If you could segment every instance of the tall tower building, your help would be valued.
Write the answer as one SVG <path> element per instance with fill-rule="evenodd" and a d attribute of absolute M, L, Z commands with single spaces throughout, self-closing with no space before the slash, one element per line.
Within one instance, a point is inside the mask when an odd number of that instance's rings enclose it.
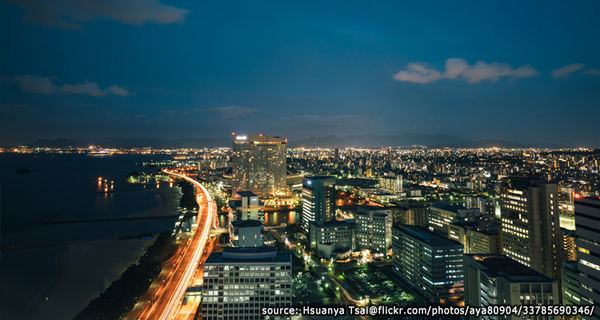
<path fill-rule="evenodd" d="M 234 247 L 226 248 L 221 252 L 214 252 L 209 256 L 204 264 L 203 278 L 204 282 L 202 307 L 203 311 L 202 319 L 214 320 L 239 319 L 265 319 L 261 312 L 263 307 L 284 308 L 291 307 L 292 299 L 292 260 L 290 252 L 278 252 L 272 247 Z M 290 316 L 273 316 L 269 319 L 286 319 Z"/>
<path fill-rule="evenodd" d="M 309 232 L 310 222 L 316 221 L 322 223 L 335 220 L 335 178 L 328 176 L 316 176 L 312 177 L 305 177 L 302 183 L 303 187 L 302 194 L 302 228 L 307 232 Z"/>
<path fill-rule="evenodd" d="M 558 198 L 558 184 L 529 179 L 514 179 L 509 181 L 508 185 L 504 186 L 501 194 L 502 202 L 501 208 L 502 230 L 502 243 L 503 253 L 509 257 L 555 279 L 560 280 L 560 251 L 561 241 L 560 236 Z"/>
<path fill-rule="evenodd" d="M 243 135 L 233 134 L 232 177 L 232 190 L 234 194 L 240 191 L 251 191 L 262 197 L 286 193 L 286 150 L 287 140 L 276 137 L 272 137 L 260 135 Z"/>
<path fill-rule="evenodd" d="M 358 211 L 355 215 L 356 231 L 356 240 L 358 249 L 367 249 L 377 255 L 387 256 L 388 249 L 391 248 L 392 232 L 392 214 L 390 209 L 372 206 L 367 206 L 363 207 L 359 207 Z"/>
<path fill-rule="evenodd" d="M 600 304 L 600 294 L 598 290 L 600 287 L 600 198 L 580 198 L 574 200 L 575 208 L 575 217 L 578 252 L 578 263 L 581 305 L 596 305 Z M 600 319 L 600 308 L 594 308 L 594 317 L 583 317 L 583 319 Z"/>

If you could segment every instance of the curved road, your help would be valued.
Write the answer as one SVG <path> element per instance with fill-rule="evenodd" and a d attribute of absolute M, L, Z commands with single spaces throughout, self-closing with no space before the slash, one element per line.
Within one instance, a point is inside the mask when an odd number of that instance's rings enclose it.
<path fill-rule="evenodd" d="M 205 187 L 195 180 L 184 175 L 165 170 L 164 173 L 186 180 L 195 185 L 200 192 L 196 199 L 199 205 L 197 221 L 197 226 L 192 236 L 186 244 L 175 266 L 171 271 L 161 286 L 156 292 L 156 302 L 146 308 L 138 319 L 152 319 L 169 320 L 175 318 L 181 306 L 184 294 L 191 282 L 196 272 L 209 237 L 211 227 L 216 216 L 216 204 Z"/>

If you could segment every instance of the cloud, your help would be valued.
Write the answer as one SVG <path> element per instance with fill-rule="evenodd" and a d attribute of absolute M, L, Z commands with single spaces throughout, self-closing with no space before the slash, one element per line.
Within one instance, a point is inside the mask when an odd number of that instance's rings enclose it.
<path fill-rule="evenodd" d="M 586 70 L 582 73 L 589 75 L 600 75 L 600 69 L 597 69 L 591 68 Z"/>
<path fill-rule="evenodd" d="M 46 95 L 50 94 L 68 93 L 88 95 L 98 97 L 104 96 L 109 92 L 121 96 L 126 96 L 131 94 L 129 91 L 119 86 L 113 85 L 104 90 L 101 89 L 96 82 L 91 82 L 87 80 L 80 84 L 62 84 L 62 87 L 54 83 L 59 79 L 53 76 L 48 77 L 28 75 L 18 75 L 11 78 L 3 77 L 4 81 L 15 81 L 22 91 L 33 93 Z"/>
<path fill-rule="evenodd" d="M 403 81 L 419 83 L 423 84 L 432 82 L 442 78 L 442 74 L 434 69 L 428 69 L 424 63 L 409 63 L 407 66 L 407 70 L 400 71 L 393 76 L 393 78 L 399 81 Z"/>
<path fill-rule="evenodd" d="M 211 111 L 220 114 L 224 118 L 231 119 L 240 118 L 252 114 L 257 113 L 259 109 L 245 107 L 235 106 L 230 106 L 218 107 L 206 109 L 207 111 Z"/>
<path fill-rule="evenodd" d="M 114 94 L 121 96 L 127 96 L 131 94 L 129 91 L 123 88 L 116 85 L 113 85 L 109 87 L 106 90 Z"/>
<path fill-rule="evenodd" d="M 100 89 L 100 87 L 94 82 L 90 82 L 86 80 L 81 84 L 72 85 L 68 84 L 64 84 L 61 88 L 62 91 L 67 92 L 78 94 L 84 94 L 93 96 L 97 96 L 97 97 L 106 95 L 106 92 Z"/>
<path fill-rule="evenodd" d="M 43 0 L 12 0 L 18 5 L 27 11 L 24 20 L 29 23 L 50 27 L 55 27 L 65 29 L 81 29 L 81 22 L 91 22 L 100 19 L 108 19 L 117 21 L 124 24 L 139 26 L 149 23 L 161 24 L 184 23 L 186 14 L 190 11 L 172 6 L 162 4 L 156 0 L 55 0 L 51 1 Z"/>
<path fill-rule="evenodd" d="M 19 75 L 14 77 L 14 81 L 16 81 L 18 85 L 23 91 L 28 92 L 39 94 L 52 94 L 58 92 L 58 88 L 53 82 L 54 79 L 58 79 L 55 77 L 43 77 L 28 75 Z"/>
<path fill-rule="evenodd" d="M 578 71 L 582 70 L 585 66 L 585 64 L 579 63 L 574 63 L 572 64 L 566 65 L 560 68 L 556 69 L 551 72 L 553 77 L 555 78 L 559 78 L 566 77 L 571 74 Z"/>
<path fill-rule="evenodd" d="M 406 70 L 402 70 L 393 76 L 395 80 L 426 84 L 443 78 L 454 80 L 464 80 L 470 83 L 478 83 L 484 81 L 488 81 L 495 82 L 503 77 L 517 78 L 530 77 L 538 74 L 539 72 L 530 66 L 525 65 L 515 69 L 509 64 L 493 62 L 489 63 L 479 61 L 474 65 L 469 65 L 467 61 L 461 58 L 450 58 L 446 60 L 445 69 L 443 73 L 434 69 L 428 69 L 425 64 L 419 63 L 408 63 Z"/>

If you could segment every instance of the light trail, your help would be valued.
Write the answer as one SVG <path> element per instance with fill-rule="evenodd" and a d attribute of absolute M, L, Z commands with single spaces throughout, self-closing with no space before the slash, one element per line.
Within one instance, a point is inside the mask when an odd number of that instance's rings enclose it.
<path fill-rule="evenodd" d="M 203 198 L 197 196 L 197 200 L 200 207 L 198 213 L 198 225 L 193 236 L 186 245 L 186 251 L 191 248 L 193 251 L 191 259 L 184 262 L 184 269 L 182 277 L 170 277 L 162 290 L 163 294 L 169 288 L 174 292 L 167 299 L 166 305 L 162 309 L 160 315 L 150 314 L 153 319 L 158 319 L 163 320 L 172 319 L 176 316 L 185 292 L 193 277 L 198 266 L 209 237 L 212 222 L 216 213 L 216 204 L 205 187 L 195 180 L 184 175 L 164 170 L 165 173 L 185 180 L 193 184 L 204 194 Z M 201 230 L 202 212 L 207 208 L 204 223 Z M 180 278 L 175 281 L 174 278 Z"/>

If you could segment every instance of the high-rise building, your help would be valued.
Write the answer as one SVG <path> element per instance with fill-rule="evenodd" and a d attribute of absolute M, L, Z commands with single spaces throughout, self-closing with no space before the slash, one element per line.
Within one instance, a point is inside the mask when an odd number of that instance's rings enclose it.
<path fill-rule="evenodd" d="M 560 228 L 561 243 L 560 258 L 561 261 L 577 261 L 576 231 L 563 228 Z"/>
<path fill-rule="evenodd" d="M 404 281 L 409 284 L 432 303 L 455 303 L 463 298 L 463 245 L 422 228 L 407 225 L 392 228 L 392 235 L 392 269 Z"/>
<path fill-rule="evenodd" d="M 229 230 L 230 245 L 236 247 L 259 247 L 263 245 L 262 233 L 263 229 L 263 225 L 260 221 L 256 220 L 241 220 L 231 222 Z"/>
<path fill-rule="evenodd" d="M 221 252 L 214 252 L 209 256 L 204 264 L 204 289 L 202 305 L 202 319 L 212 320 L 241 319 L 265 319 L 260 310 L 264 307 L 290 307 L 292 302 L 292 261 L 290 252 L 278 252 L 272 247 L 244 248 L 230 247 Z M 287 317 L 272 317 L 276 319 L 283 319 Z"/>
<path fill-rule="evenodd" d="M 344 257 L 352 253 L 355 248 L 355 221 L 348 219 L 350 220 L 322 222 L 312 221 L 309 225 L 309 243 L 311 250 L 316 250 L 318 257 L 333 258 Z"/>
<path fill-rule="evenodd" d="M 504 186 L 501 193 L 502 246 L 504 254 L 511 258 L 551 277 L 560 280 L 560 248 L 561 244 L 560 236 L 558 200 L 558 184 L 529 179 L 512 179 Z"/>
<path fill-rule="evenodd" d="M 591 304 L 596 305 L 600 304 L 600 273 L 600 198 L 580 198 L 574 200 L 575 206 L 575 216 L 578 253 L 578 264 L 580 288 L 581 305 L 586 305 Z M 594 317 L 583 317 L 583 319 L 600 319 L 600 308 L 594 308 Z"/>
<path fill-rule="evenodd" d="M 238 191 L 235 195 L 234 199 L 228 202 L 229 206 L 229 221 L 253 220 L 257 220 L 264 221 L 263 211 L 264 207 L 264 204 L 255 193 L 248 191 Z"/>
<path fill-rule="evenodd" d="M 504 255 L 496 254 L 466 254 L 464 258 L 465 268 L 464 284 L 465 292 L 465 305 L 477 307 L 495 305 L 548 305 L 559 304 L 559 289 L 557 281 Z M 493 314 L 486 314 L 481 319 L 521 319 L 521 315 L 511 315 L 504 317 Z M 537 319 L 550 319 L 550 316 L 541 316 Z"/>
<path fill-rule="evenodd" d="M 390 209 L 372 206 L 358 207 L 358 211 L 355 215 L 356 231 L 356 248 L 362 250 L 369 250 L 375 255 L 380 255 L 387 256 L 387 251 L 391 246 L 392 234 L 391 236 L 392 220 L 392 214 Z"/>
<path fill-rule="evenodd" d="M 286 192 L 286 166 L 287 140 L 276 137 L 272 137 L 260 135 L 245 135 L 233 134 L 232 175 L 232 190 L 233 194 L 239 191 L 251 191 L 262 197 L 285 194 Z"/>
<path fill-rule="evenodd" d="M 302 227 L 306 232 L 310 232 L 310 222 L 320 222 L 322 223 L 335 220 L 335 178 L 328 176 L 316 176 L 312 177 L 305 177 L 302 182 L 303 187 L 302 192 Z"/>
<path fill-rule="evenodd" d="M 567 305 L 580 305 L 581 301 L 580 294 L 580 287 L 579 278 L 578 265 L 577 261 L 563 261 L 562 266 L 561 274 L 562 290 L 562 304 Z"/>

